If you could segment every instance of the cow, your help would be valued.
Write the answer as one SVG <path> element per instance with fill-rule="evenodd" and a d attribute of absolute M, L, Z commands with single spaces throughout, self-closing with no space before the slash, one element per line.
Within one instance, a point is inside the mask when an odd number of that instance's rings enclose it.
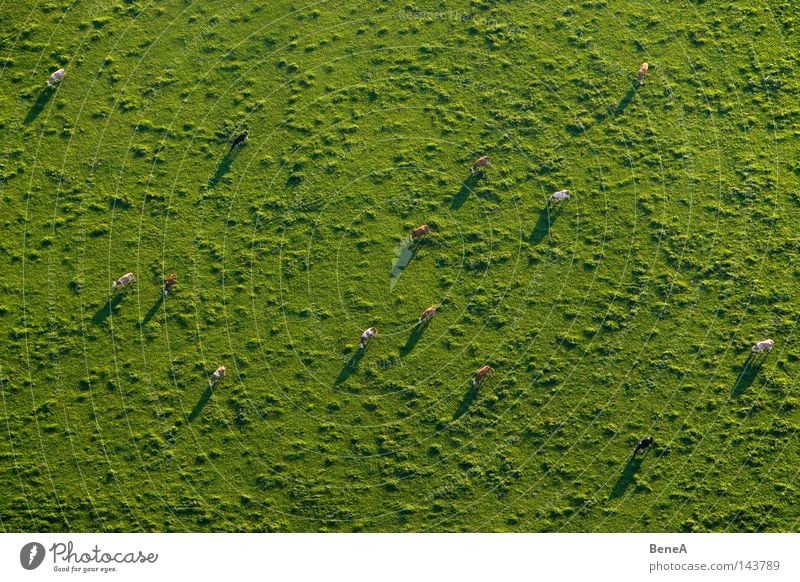
<path fill-rule="evenodd" d="M 422 324 L 428 321 L 436 315 L 437 310 L 436 306 L 430 306 L 426 308 L 419 318 L 417 324 L 418 325 Z"/>
<path fill-rule="evenodd" d="M 430 234 L 430 228 L 426 223 L 414 229 L 411 234 L 412 240 L 415 240 L 427 235 Z"/>
<path fill-rule="evenodd" d="M 770 352 L 774 346 L 774 341 L 771 339 L 767 339 L 758 342 L 754 344 L 751 350 L 752 355 L 753 354 L 766 352 Z"/>
<path fill-rule="evenodd" d="M 360 338 L 359 345 L 359 349 L 364 349 L 372 338 L 378 334 L 377 329 L 373 327 L 370 327 L 363 332 Z"/>
<path fill-rule="evenodd" d="M 112 283 L 112 289 L 116 289 L 123 288 L 130 284 L 136 280 L 134 274 L 129 272 L 118 279 Z"/>
<path fill-rule="evenodd" d="M 177 275 L 174 273 L 165 279 L 164 283 L 164 287 L 163 294 L 164 296 L 168 295 L 174 286 L 177 282 Z"/>
<path fill-rule="evenodd" d="M 639 452 L 643 452 L 647 450 L 651 446 L 654 444 L 654 439 L 651 435 L 641 440 L 636 446 L 633 452 L 633 456 L 636 456 Z"/>
<path fill-rule="evenodd" d="M 58 70 L 51 74 L 46 83 L 47 87 L 52 87 L 60 83 L 63 78 L 65 74 L 65 70 L 63 68 Z"/>
<path fill-rule="evenodd" d="M 567 190 L 561 190 L 552 194 L 549 199 L 549 202 L 553 203 L 557 203 L 561 201 L 565 201 L 570 199 L 570 192 Z"/>
<path fill-rule="evenodd" d="M 209 380 L 209 386 L 213 388 L 219 380 L 220 380 L 224 377 L 226 370 L 224 366 L 219 366 L 211 376 Z"/>
<path fill-rule="evenodd" d="M 647 62 L 644 62 L 640 67 L 638 71 L 637 78 L 638 83 L 640 86 L 644 84 L 645 77 L 649 69 L 649 66 Z"/>
<path fill-rule="evenodd" d="M 475 161 L 472 166 L 471 170 L 473 175 L 477 174 L 484 168 L 490 165 L 490 160 L 489 156 L 482 156 Z"/>
<path fill-rule="evenodd" d="M 483 379 L 494 371 L 489 365 L 484 365 L 474 373 L 472 380 L 472 386 L 475 386 L 480 383 Z"/>
<path fill-rule="evenodd" d="M 248 131 L 244 131 L 236 136 L 233 140 L 231 146 L 231 152 L 237 146 L 245 142 L 248 138 Z"/>

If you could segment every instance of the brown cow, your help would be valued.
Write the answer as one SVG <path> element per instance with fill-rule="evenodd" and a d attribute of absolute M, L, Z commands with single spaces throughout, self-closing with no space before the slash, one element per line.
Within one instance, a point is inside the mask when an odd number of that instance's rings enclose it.
<path fill-rule="evenodd" d="M 475 161 L 472 166 L 472 174 L 475 175 L 485 167 L 490 165 L 490 160 L 489 156 L 482 156 Z"/>
<path fill-rule="evenodd" d="M 474 373 L 472 381 L 472 385 L 475 386 L 483 380 L 483 379 L 494 371 L 489 365 L 484 365 Z"/>
<path fill-rule="evenodd" d="M 419 325 L 429 320 L 434 317 L 437 311 L 436 306 L 429 306 L 421 315 L 418 320 L 417 324 Z"/>
<path fill-rule="evenodd" d="M 637 76 L 637 80 L 639 85 L 644 85 L 644 80 L 649 68 L 647 61 L 640 66 Z"/>
<path fill-rule="evenodd" d="M 412 239 L 416 240 L 417 239 L 430 234 L 430 227 L 426 224 L 425 224 L 418 227 L 412 231 L 411 235 Z"/>
<path fill-rule="evenodd" d="M 163 293 L 165 296 L 169 294 L 172 288 L 177 282 L 177 275 L 173 273 L 169 277 L 165 279 L 164 284 L 164 289 Z"/>

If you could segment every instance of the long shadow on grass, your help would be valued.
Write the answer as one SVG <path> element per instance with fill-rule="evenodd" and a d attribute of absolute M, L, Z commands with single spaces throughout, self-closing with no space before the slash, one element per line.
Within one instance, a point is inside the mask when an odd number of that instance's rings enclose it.
<path fill-rule="evenodd" d="M 758 358 L 751 353 L 748 357 L 743 365 L 740 373 L 735 382 L 731 392 L 732 396 L 737 397 L 750 387 L 754 381 L 763 364 L 763 358 Z"/>
<path fill-rule="evenodd" d="M 28 112 L 24 120 L 24 124 L 29 124 L 35 120 L 41 112 L 54 93 L 55 91 L 50 88 L 44 88 L 40 93 L 36 101 Z"/>
<path fill-rule="evenodd" d="M 427 321 L 425 323 L 415 326 L 412 330 L 404 346 L 400 347 L 400 353 L 402 357 L 410 353 L 414 348 L 423 334 L 427 326 Z"/>
<path fill-rule="evenodd" d="M 550 229 L 557 219 L 563 212 L 563 207 L 559 206 L 552 206 L 548 203 L 542 210 L 538 218 L 537 223 L 532 232 L 530 238 L 531 243 L 536 244 L 540 243 L 543 239 L 547 237 Z"/>
<path fill-rule="evenodd" d="M 214 387 L 209 385 L 206 389 L 188 417 L 188 421 L 191 422 L 200 414 L 207 403 L 210 399 L 214 392 Z"/>
<path fill-rule="evenodd" d="M 470 382 L 470 386 L 458 407 L 453 416 L 453 420 L 456 420 L 465 414 L 471 405 L 477 398 L 479 391 L 479 385 L 473 385 Z"/>
<path fill-rule="evenodd" d="M 631 456 L 627 462 L 622 474 L 614 486 L 609 497 L 612 499 L 622 496 L 633 481 L 636 473 L 639 471 L 642 461 L 642 457 L 636 456 Z"/>
<path fill-rule="evenodd" d="M 102 307 L 96 312 L 91 321 L 95 324 L 100 324 L 108 318 L 123 299 L 124 293 L 120 292 L 111 297 L 111 299 Z"/>
<path fill-rule="evenodd" d="M 463 182 L 460 190 L 454 197 L 451 203 L 451 209 L 459 209 L 465 202 L 482 176 L 481 172 L 476 174 L 472 174 Z"/>
<path fill-rule="evenodd" d="M 239 151 L 238 148 L 227 152 L 220 161 L 213 176 L 211 178 L 208 183 L 208 187 L 215 187 L 222 179 L 229 170 Z"/>
<path fill-rule="evenodd" d="M 154 317 L 157 312 L 162 304 L 164 299 L 163 292 L 154 304 L 147 313 L 142 320 L 140 324 L 142 327 L 148 324 L 150 320 Z"/>
<path fill-rule="evenodd" d="M 333 386 L 336 386 L 346 381 L 349 377 L 356 369 L 363 356 L 367 349 L 358 349 L 356 353 L 346 362 L 335 381 Z"/>
<path fill-rule="evenodd" d="M 634 81 L 632 85 L 627 92 L 614 111 L 613 114 L 615 116 L 621 115 L 627 107 L 631 102 L 635 96 L 639 86 L 638 81 Z"/>

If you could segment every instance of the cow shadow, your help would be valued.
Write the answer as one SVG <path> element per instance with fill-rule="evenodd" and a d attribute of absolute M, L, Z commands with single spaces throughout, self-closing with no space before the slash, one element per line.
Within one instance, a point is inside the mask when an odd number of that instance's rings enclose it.
<path fill-rule="evenodd" d="M 144 317 L 140 323 L 141 328 L 142 327 L 148 324 L 152 319 L 155 315 L 164 301 L 164 296 L 162 292 L 156 301 Z"/>
<path fill-rule="evenodd" d="M 365 353 L 367 348 L 362 349 L 358 348 L 356 352 L 344 365 L 334 382 L 334 386 L 337 386 L 346 381 L 356 370 L 358 365 Z"/>
<path fill-rule="evenodd" d="M 124 292 L 120 292 L 113 295 L 106 304 L 95 313 L 91 320 L 93 324 L 100 324 L 108 318 L 112 313 L 116 313 L 116 308 L 120 303 L 124 297 Z"/>
<path fill-rule="evenodd" d="M 220 161 L 213 176 L 208 180 L 208 186 L 211 188 L 215 187 L 224 177 L 229 171 L 233 162 L 236 158 L 238 156 L 239 148 L 235 148 L 228 151 Z"/>
<path fill-rule="evenodd" d="M 621 115 L 632 101 L 636 94 L 639 86 L 638 81 L 634 80 L 632 85 L 627 92 L 616 108 L 613 112 L 614 117 Z"/>
<path fill-rule="evenodd" d="M 24 124 L 30 124 L 37 118 L 55 92 L 54 88 L 45 87 L 39 94 L 36 101 L 28 112 L 24 120 Z"/>
<path fill-rule="evenodd" d="M 188 422 L 191 422 L 197 418 L 204 408 L 212 396 L 215 390 L 214 386 L 209 385 L 204 392 L 191 412 L 188 417 Z"/>
<path fill-rule="evenodd" d="M 479 385 L 470 382 L 470 386 L 461 401 L 453 416 L 453 420 L 457 420 L 465 414 L 477 397 L 479 392 Z"/>
<path fill-rule="evenodd" d="M 401 356 L 408 355 L 414 348 L 424 333 L 425 329 L 427 328 L 428 322 L 424 322 L 415 326 L 414 326 L 404 346 L 400 347 L 400 352 Z"/>
<path fill-rule="evenodd" d="M 610 494 L 610 498 L 614 499 L 622 496 L 631 484 L 633 483 L 636 473 L 641 469 L 642 457 L 638 456 L 631 456 L 628 460 L 624 468 L 622 473 L 615 484 Z"/>
<path fill-rule="evenodd" d="M 731 391 L 731 396 L 736 397 L 740 395 L 752 385 L 763 364 L 765 357 L 761 355 L 756 355 L 751 352 L 745 361 Z"/>
<path fill-rule="evenodd" d="M 552 205 L 548 202 L 546 206 L 540 212 L 537 222 L 530 236 L 531 243 L 538 244 L 549 235 L 550 229 L 560 215 L 563 214 L 563 205 Z"/>
<path fill-rule="evenodd" d="M 460 190 L 453 198 L 450 205 L 452 209 L 459 209 L 465 203 L 471 192 L 472 192 L 482 176 L 484 172 L 480 171 L 478 173 L 470 175 L 467 179 L 463 181 Z"/>

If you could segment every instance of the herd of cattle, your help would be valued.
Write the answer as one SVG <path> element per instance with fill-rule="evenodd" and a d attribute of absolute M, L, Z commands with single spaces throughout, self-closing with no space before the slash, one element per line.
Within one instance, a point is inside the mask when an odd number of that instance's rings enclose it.
<path fill-rule="evenodd" d="M 751 351 L 752 355 L 769 353 L 773 348 L 775 342 L 771 339 L 766 339 L 753 344 Z M 474 388 L 495 370 L 489 365 L 483 365 L 472 376 L 471 383 Z M 372 339 L 378 335 L 378 330 L 374 327 L 370 327 L 361 334 L 358 346 L 359 350 L 365 350 Z M 491 166 L 490 156 L 480 156 L 472 165 L 471 170 L 473 176 L 481 174 L 485 169 Z M 134 274 L 128 272 L 112 283 L 112 290 L 118 290 L 126 287 L 136 280 Z M 421 315 L 415 325 L 419 326 L 426 326 L 437 313 L 437 306 L 429 306 Z M 551 195 L 548 200 L 548 204 L 556 204 L 570 199 L 570 190 L 559 190 Z M 430 234 L 431 230 L 426 223 L 412 230 L 411 239 L 415 241 Z M 54 72 L 47 80 L 47 87 L 54 87 L 62 81 L 66 71 L 62 68 Z M 209 385 L 212 389 L 224 376 L 226 371 L 224 366 L 219 366 L 210 377 Z M 634 455 L 647 449 L 655 442 L 652 436 L 640 440 L 634 450 Z M 174 273 L 165 279 L 164 284 L 163 295 L 168 295 L 177 282 L 177 277 Z M 248 132 L 244 131 L 236 136 L 231 143 L 231 150 L 245 143 L 248 138 Z M 648 63 L 643 63 L 640 67 L 637 74 L 637 83 L 642 86 L 649 68 Z"/>

